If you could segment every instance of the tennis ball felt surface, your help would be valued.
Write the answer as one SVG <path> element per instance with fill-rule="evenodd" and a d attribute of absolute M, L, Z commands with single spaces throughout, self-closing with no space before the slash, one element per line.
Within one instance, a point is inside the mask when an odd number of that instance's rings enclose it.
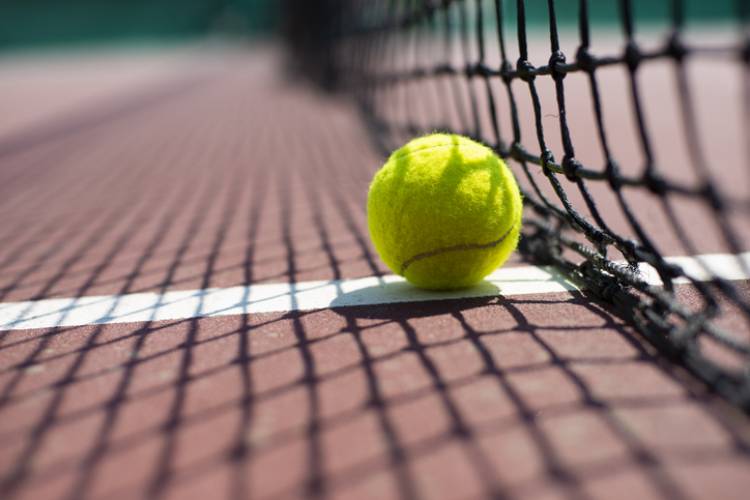
<path fill-rule="evenodd" d="M 518 186 L 511 172 L 502 160 L 489 148 L 462 136 L 445 134 L 433 134 L 414 139 L 393 153 L 374 177 L 369 190 L 367 208 L 368 224 L 372 240 L 380 256 L 390 269 L 418 287 L 438 290 L 468 287 L 480 281 L 504 262 L 517 245 L 521 226 L 522 202 Z"/>

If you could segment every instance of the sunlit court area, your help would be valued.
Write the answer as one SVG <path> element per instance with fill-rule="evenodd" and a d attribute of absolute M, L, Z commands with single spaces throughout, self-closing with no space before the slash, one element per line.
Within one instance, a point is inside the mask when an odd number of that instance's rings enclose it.
<path fill-rule="evenodd" d="M 0 3 L 0 499 L 352 499 L 613 499 L 740 500 L 750 492 L 750 0 L 246 0 L 5 0 Z"/>

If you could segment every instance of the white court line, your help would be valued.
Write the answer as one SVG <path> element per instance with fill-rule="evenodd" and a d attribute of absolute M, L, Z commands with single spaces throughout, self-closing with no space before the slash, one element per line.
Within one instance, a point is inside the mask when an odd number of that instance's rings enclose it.
<path fill-rule="evenodd" d="M 413 287 L 397 276 L 373 277 L 335 281 L 310 281 L 293 284 L 280 283 L 169 292 L 50 299 L 11 303 L 0 303 L 0 331 L 68 326 L 185 319 L 245 314 L 312 310 L 340 307 L 498 296 L 512 296 L 577 290 L 576 286 L 551 267 L 522 266 L 498 269 L 479 285 L 468 289 L 446 292 L 434 292 L 422 290 Z M 750 269 L 750 251 L 737 256 L 726 254 L 711 254 L 692 257 L 674 257 L 667 260 L 683 267 L 688 274 L 698 280 L 708 280 L 712 276 L 703 269 L 704 264 L 713 273 L 729 280 L 750 279 L 737 259 L 741 259 Z M 652 266 L 642 265 L 640 269 L 643 279 L 652 285 L 662 284 Z"/>

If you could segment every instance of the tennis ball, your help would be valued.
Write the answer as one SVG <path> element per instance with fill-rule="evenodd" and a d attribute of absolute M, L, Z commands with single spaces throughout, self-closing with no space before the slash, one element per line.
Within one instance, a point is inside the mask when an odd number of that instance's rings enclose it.
<path fill-rule="evenodd" d="M 462 136 L 449 134 L 433 134 L 414 139 L 393 153 L 374 177 L 369 189 L 367 206 L 368 224 L 373 243 L 380 256 L 390 269 L 418 287 L 439 290 L 467 287 L 480 281 L 504 262 L 517 245 L 521 227 L 522 201 L 518 186 L 511 172 L 502 160 L 489 148 Z"/>

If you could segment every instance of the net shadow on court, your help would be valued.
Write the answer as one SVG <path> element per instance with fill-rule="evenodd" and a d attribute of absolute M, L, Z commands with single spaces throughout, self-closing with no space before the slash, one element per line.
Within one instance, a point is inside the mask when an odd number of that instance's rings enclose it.
<path fill-rule="evenodd" d="M 139 491 L 150 498 L 176 494 L 218 473 L 221 487 L 238 499 L 252 490 L 261 498 L 347 494 L 376 480 L 376 491 L 394 492 L 408 497 L 427 495 L 436 474 L 465 481 L 459 487 L 478 494 L 525 497 L 559 487 L 572 496 L 584 498 L 599 483 L 622 478 L 669 498 L 688 497 L 679 469 L 749 454 L 748 445 L 719 411 L 714 413 L 701 391 L 687 391 L 674 380 L 667 365 L 633 339 L 633 333 L 584 296 L 563 298 L 491 299 L 339 309 L 306 313 L 237 317 L 208 329 L 204 320 L 63 329 L 51 332 L 69 348 L 56 356 L 62 368 L 46 375 L 33 372 L 36 349 L 3 371 L 14 376 L 4 387 L 0 408 L 5 412 L 40 397 L 40 413 L 28 416 L 0 434 L 5 447 L 20 450 L 2 484 L 6 496 L 62 482 L 69 498 Z M 667 438 L 642 425 L 644 416 L 677 414 L 687 422 Z M 68 431 L 72 451 L 49 459 L 49 438 Z M 576 316 L 568 325 L 539 316 L 538 308 L 556 308 Z M 626 347 L 598 353 L 596 337 L 615 336 Z M 505 319 L 500 330 L 481 318 L 491 309 Z M 632 376 L 636 392 L 611 385 L 621 376 Z M 589 457 L 581 439 L 597 438 L 597 452 Z M 139 424 L 132 407 L 155 412 Z M 586 423 L 584 435 L 567 435 L 576 422 Z M 130 474 L 120 477 L 113 467 L 130 462 Z M 161 361 L 169 361 L 169 376 L 159 381 Z M 526 465 L 502 455 L 502 449 L 516 453 Z M 44 383 L 28 385 L 23 379 L 43 376 Z M 92 399 L 80 393 L 102 384 Z M 87 400 L 70 408 L 66 404 L 71 398 Z M 422 321 L 435 325 L 437 333 L 423 329 Z M 211 397 L 212 387 L 221 387 L 221 396 Z M 129 352 L 125 358 L 116 354 L 124 345 Z M 184 464 L 177 450 L 193 459 Z M 692 440 L 685 431 L 704 435 Z M 275 416 L 267 435 L 269 414 Z M 276 468 L 289 459 L 288 468 Z"/>

